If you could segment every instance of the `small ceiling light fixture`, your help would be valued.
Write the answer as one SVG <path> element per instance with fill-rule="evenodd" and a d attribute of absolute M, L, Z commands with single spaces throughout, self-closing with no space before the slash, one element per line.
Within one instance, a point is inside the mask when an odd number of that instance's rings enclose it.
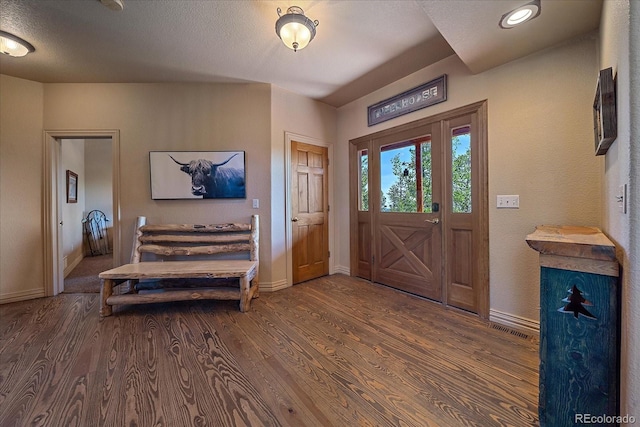
<path fill-rule="evenodd" d="M 0 53 L 8 55 L 14 57 L 22 57 L 26 55 L 31 52 L 35 52 L 35 48 L 31 44 L 24 40 L 12 34 L 0 30 Z"/>
<path fill-rule="evenodd" d="M 506 29 L 510 29 L 518 25 L 536 18 L 540 14 L 541 8 L 540 0 L 534 0 L 507 13 L 502 16 L 499 22 L 500 28 Z"/>
<path fill-rule="evenodd" d="M 275 27 L 276 33 L 286 46 L 295 52 L 306 47 L 315 36 L 316 32 L 316 28 L 319 24 L 318 20 L 312 21 L 304 15 L 303 9 L 297 6 L 292 6 L 287 9 L 287 14 L 281 15 L 282 9 L 276 8 L 279 18 L 276 22 Z"/>
<path fill-rule="evenodd" d="M 99 0 L 102 4 L 111 10 L 116 11 L 122 11 L 124 7 L 124 4 L 122 0 Z"/>

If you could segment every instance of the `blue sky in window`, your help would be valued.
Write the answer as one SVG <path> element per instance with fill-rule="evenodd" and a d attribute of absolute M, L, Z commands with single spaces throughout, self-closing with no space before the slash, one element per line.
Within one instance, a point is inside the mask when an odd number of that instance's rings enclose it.
<path fill-rule="evenodd" d="M 400 154 L 400 160 L 403 162 L 407 162 L 411 160 L 410 152 L 411 146 L 398 149 L 381 152 L 380 156 L 381 164 L 381 186 L 382 192 L 386 194 L 390 186 L 397 181 L 397 177 L 393 173 L 391 160 L 395 155 Z"/>
<path fill-rule="evenodd" d="M 454 154 L 456 157 L 462 154 L 463 154 L 469 149 L 470 145 L 470 135 L 471 134 L 468 133 L 458 136 L 459 144 Z"/>
<path fill-rule="evenodd" d="M 391 185 L 396 182 L 397 178 L 393 173 L 391 160 L 396 154 L 400 154 L 400 160 L 403 162 L 407 162 L 411 160 L 410 151 L 411 147 L 404 147 L 397 149 L 381 152 L 380 156 L 381 166 L 381 190 L 386 194 Z M 469 133 L 458 136 L 459 144 L 454 154 L 456 157 L 466 152 L 470 146 L 470 135 Z"/>

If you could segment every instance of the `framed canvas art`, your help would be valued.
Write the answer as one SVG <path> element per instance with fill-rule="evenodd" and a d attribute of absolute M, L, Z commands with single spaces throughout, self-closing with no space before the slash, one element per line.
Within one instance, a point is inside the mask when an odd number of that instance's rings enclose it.
<path fill-rule="evenodd" d="M 77 203 L 78 185 L 78 175 L 70 170 L 66 170 L 66 183 L 67 203 Z"/>
<path fill-rule="evenodd" d="M 221 199 L 246 198 L 245 183 L 245 151 L 150 151 L 151 197 L 155 200 L 178 199 Z"/>

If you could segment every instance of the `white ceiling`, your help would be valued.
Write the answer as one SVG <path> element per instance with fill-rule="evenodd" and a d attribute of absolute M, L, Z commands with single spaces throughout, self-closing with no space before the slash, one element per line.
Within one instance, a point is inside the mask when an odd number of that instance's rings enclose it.
<path fill-rule="evenodd" d="M 114 12 L 95 0 L 0 0 L 0 29 L 23 38 L 35 46 L 36 51 L 23 59 L 0 55 L 0 73 L 42 82 L 265 82 L 333 105 L 340 106 L 453 54 L 457 54 L 473 73 L 478 73 L 593 30 L 599 27 L 602 0 L 542 0 L 541 15 L 535 20 L 508 31 L 498 28 L 498 20 L 504 13 L 527 2 L 523 0 L 447 0 L 356 1 L 346 0 L 228 0 L 124 0 L 124 11 Z M 320 21 L 316 37 L 306 49 L 294 53 L 284 46 L 275 34 L 276 8 L 285 9 L 293 4 L 302 7 L 310 19 Z"/>

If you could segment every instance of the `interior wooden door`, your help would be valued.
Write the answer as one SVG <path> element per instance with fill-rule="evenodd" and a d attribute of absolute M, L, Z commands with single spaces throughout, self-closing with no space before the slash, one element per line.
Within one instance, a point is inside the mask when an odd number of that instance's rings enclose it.
<path fill-rule="evenodd" d="M 293 246 L 292 255 L 292 279 L 294 284 L 329 274 L 328 225 L 328 148 L 292 141 L 291 148 L 291 174 L 292 178 L 291 189 L 292 210 L 291 214 Z"/>
<path fill-rule="evenodd" d="M 407 134 L 393 135 L 373 142 L 375 155 L 371 154 L 373 194 L 381 196 L 371 198 L 374 238 L 373 280 L 400 289 L 440 301 L 442 294 L 442 237 L 440 219 L 441 176 L 440 133 L 439 124 L 420 127 Z"/>

